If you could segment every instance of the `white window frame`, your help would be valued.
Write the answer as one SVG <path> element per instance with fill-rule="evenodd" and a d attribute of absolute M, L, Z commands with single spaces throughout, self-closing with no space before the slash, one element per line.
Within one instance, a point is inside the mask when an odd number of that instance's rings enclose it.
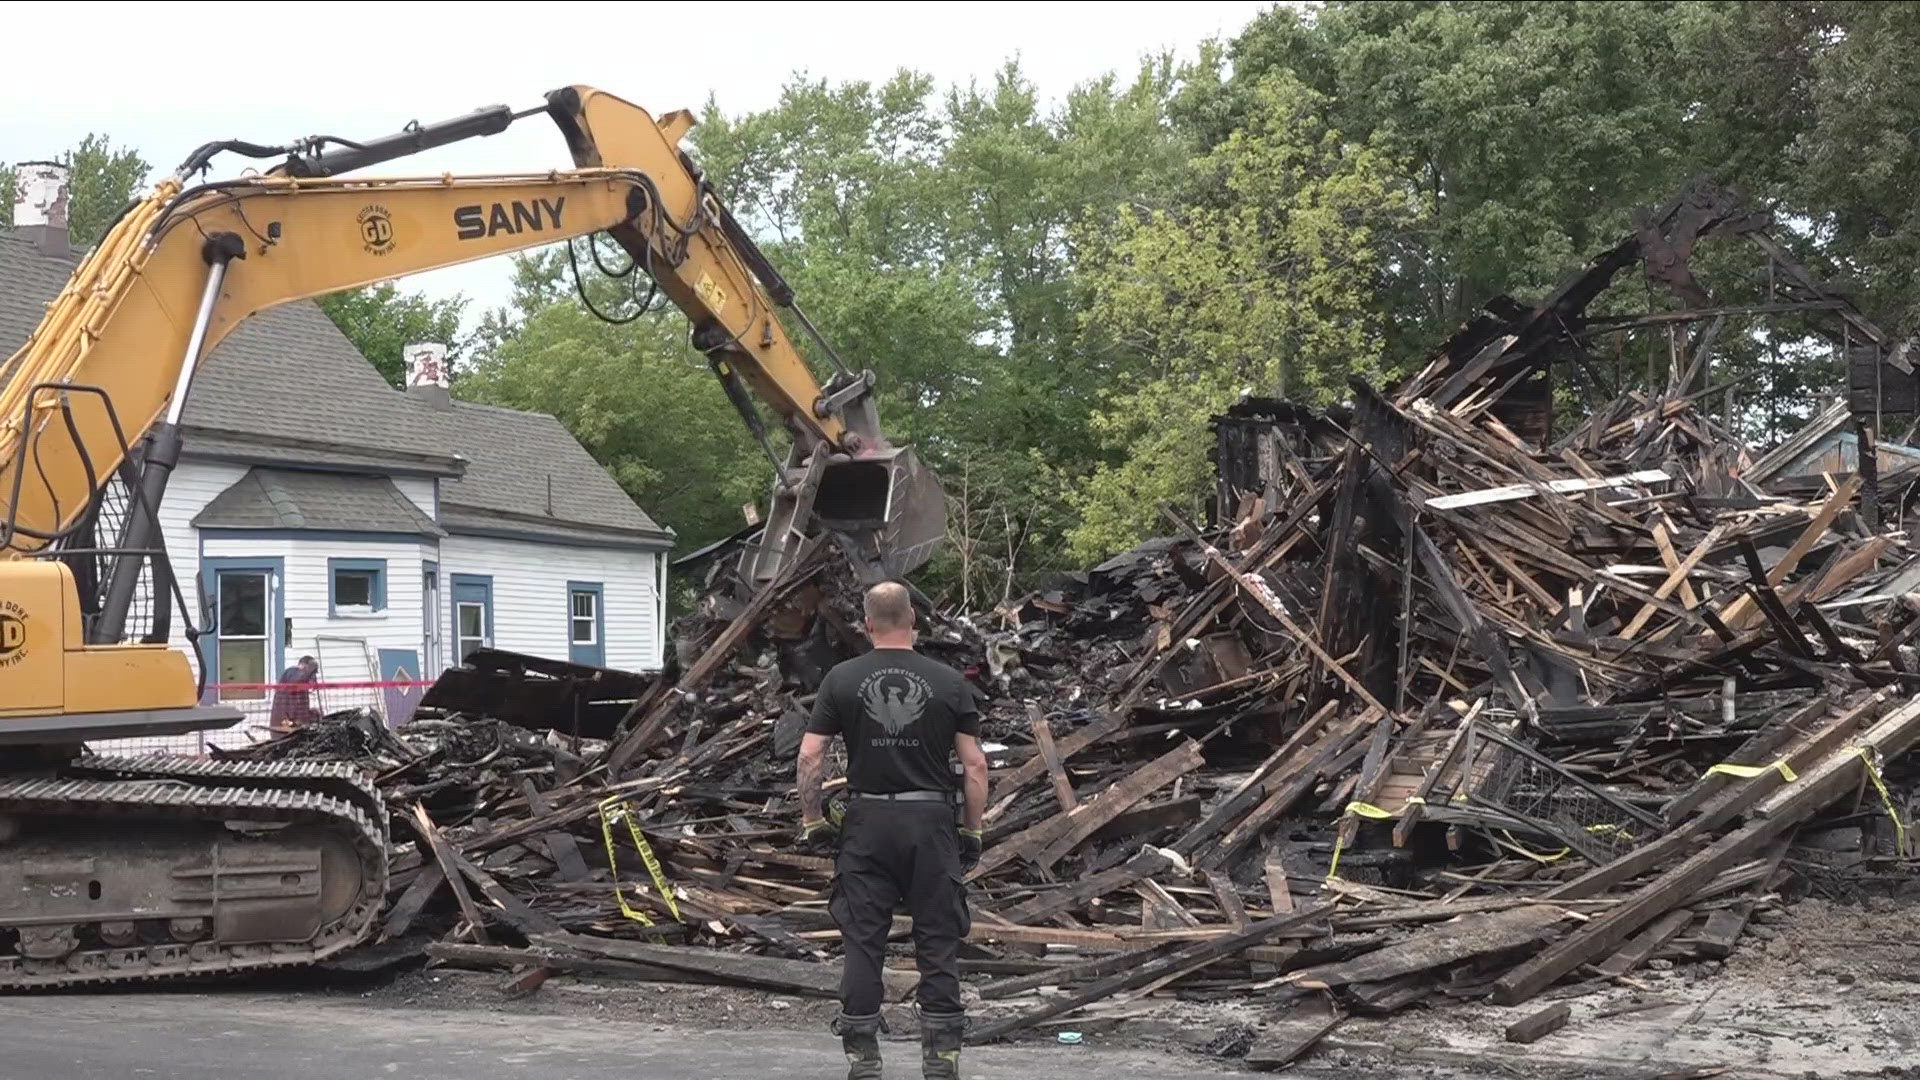
<path fill-rule="evenodd" d="M 600 646 L 599 634 L 601 594 L 597 591 L 584 589 L 569 589 L 569 645 L 586 646 Z M 590 610 L 584 615 L 579 612 L 578 601 L 583 598 L 590 600 Z M 583 639 L 578 636 L 578 631 L 583 621 L 589 634 Z"/>

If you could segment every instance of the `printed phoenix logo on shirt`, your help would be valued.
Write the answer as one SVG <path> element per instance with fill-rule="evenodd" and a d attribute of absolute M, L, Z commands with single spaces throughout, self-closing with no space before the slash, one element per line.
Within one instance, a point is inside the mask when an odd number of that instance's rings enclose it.
<path fill-rule="evenodd" d="M 861 681 L 859 695 L 867 718 L 887 733 L 887 737 L 875 737 L 869 741 L 876 746 L 918 746 L 919 739 L 902 737 L 903 732 L 918 722 L 933 696 L 932 686 L 920 675 L 902 668 L 890 667 L 875 671 Z"/>

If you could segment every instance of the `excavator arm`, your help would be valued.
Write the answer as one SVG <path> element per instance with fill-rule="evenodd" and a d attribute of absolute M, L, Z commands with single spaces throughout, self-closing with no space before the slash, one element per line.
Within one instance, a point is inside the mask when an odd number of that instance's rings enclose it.
<path fill-rule="evenodd" d="M 240 972 L 320 961 L 369 938 L 387 892 L 386 809 L 355 769 L 314 762 L 246 762 L 74 756 L 79 743 L 231 726 L 240 712 L 203 701 L 185 655 L 169 646 L 167 596 L 185 607 L 160 540 L 157 512 L 181 452 L 183 412 L 203 359 L 245 318 L 277 304 L 499 254 L 608 233 L 692 323 L 693 339 L 754 434 L 773 455 L 755 396 L 792 434 L 761 540 L 746 549 L 742 575 L 755 583 L 778 575 L 804 531 L 822 525 L 868 576 L 903 573 L 922 562 L 945 529 L 942 493 L 877 428 L 870 375 L 845 370 L 821 384 L 787 335 L 786 319 L 813 333 L 786 286 L 677 146 L 692 120 L 679 112 L 657 121 L 637 107 L 588 88 L 565 88 L 524 114 L 501 107 L 363 142 L 318 138 L 283 147 L 209 143 L 119 220 L 84 261 L 25 346 L 0 368 L 0 989 Z M 575 167 L 521 175 L 364 179 L 359 170 L 501 128 L 544 111 L 563 129 Z M 263 174 L 194 186 L 186 183 L 223 151 L 279 160 Z M 141 581 L 153 586 L 150 627 L 127 631 Z"/>
<path fill-rule="evenodd" d="M 605 233 L 617 241 L 693 324 L 692 338 L 756 437 L 774 454 L 748 392 L 767 404 L 792 435 L 792 451 L 778 469 L 769 524 L 744 561 L 750 580 L 775 577 L 810 522 L 827 526 L 868 577 L 903 573 L 926 561 L 945 530 L 939 485 L 878 431 L 870 374 L 842 370 L 823 387 L 789 338 L 780 308 L 813 332 L 787 287 L 677 144 L 693 123 L 685 111 L 656 120 L 636 105 L 591 88 L 570 87 L 549 94 L 546 108 L 512 115 L 502 107 L 368 142 L 274 148 L 241 143 L 210 144 L 118 221 L 79 268 L 30 341 L 0 369 L 0 553 L 34 556 L 71 539 L 109 478 L 139 457 L 139 502 L 156 507 L 179 452 L 179 423 L 198 365 L 242 320 L 274 305 L 465 262 Z M 522 175 L 372 179 L 341 174 L 491 131 L 535 111 L 547 111 L 564 134 L 577 168 Z M 222 149 L 287 158 L 264 175 L 187 187 L 184 180 Z M 92 641 L 115 642 L 135 571 L 115 572 Z M 152 549 L 158 531 L 130 514 L 119 545 L 135 554 Z"/>

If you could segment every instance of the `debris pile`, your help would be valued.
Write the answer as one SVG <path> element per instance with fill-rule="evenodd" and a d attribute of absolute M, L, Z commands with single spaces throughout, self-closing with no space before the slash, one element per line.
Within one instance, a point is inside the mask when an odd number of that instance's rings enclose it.
<path fill-rule="evenodd" d="M 1920 563 L 1902 523 L 1913 471 L 1882 467 L 1876 430 L 1845 404 L 1778 451 L 1758 455 L 1704 409 L 1709 352 L 1724 320 L 1760 308 L 1829 328 L 1848 356 L 1869 345 L 1883 386 L 1915 375 L 1864 316 L 1811 281 L 1722 192 L 1695 188 L 1536 306 L 1495 300 L 1391 395 L 1356 382 L 1350 407 L 1325 412 L 1251 399 L 1218 421 L 1216 520 L 1203 528 L 1169 511 L 1171 535 L 984 615 L 932 617 L 923 644 L 981 688 L 993 775 L 965 969 L 978 979 L 975 1040 L 1000 1039 L 1063 1015 L 1160 994 L 1269 1002 L 1282 1011 L 1262 1031 L 1221 1038 L 1221 1052 L 1284 1066 L 1352 1011 L 1382 1013 L 1445 997 L 1524 1003 L 1560 981 L 1621 981 L 1646 962 L 1726 957 L 1754 912 L 1823 872 L 1904 868 L 1912 853 L 1899 757 L 1920 739 Z M 559 970 L 738 984 L 832 997 L 836 932 L 825 909 L 831 862 L 795 849 L 792 755 L 819 675 L 860 648 L 855 591 L 819 546 L 748 603 L 718 604 L 683 627 L 681 664 L 638 693 L 608 743 L 463 715 L 380 734 L 313 728 L 248 752 L 262 758 L 314 752 L 367 763 L 394 808 L 396 856 L 387 938 L 437 938 L 426 950 L 443 961 L 513 967 L 520 990 Z M 1555 427 L 1553 369 L 1582 365 L 1595 334 L 1674 328 L 1672 375 Z M 1714 229 L 1754 240 L 1774 263 L 1765 304 L 1715 306 L 1687 269 L 1686 252 Z M 1632 317 L 1587 314 L 1619 272 L 1637 264 L 1681 298 L 1685 309 Z M 1566 1021 L 1553 1004 L 1508 1033 L 1527 1042 Z"/>

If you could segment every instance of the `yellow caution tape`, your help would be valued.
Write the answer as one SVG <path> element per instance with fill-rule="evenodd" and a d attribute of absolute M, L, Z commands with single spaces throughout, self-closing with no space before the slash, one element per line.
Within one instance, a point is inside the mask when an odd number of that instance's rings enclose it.
<path fill-rule="evenodd" d="M 1715 764 L 1708 769 L 1705 775 L 1723 774 L 1743 779 L 1755 778 L 1768 772 L 1777 770 L 1785 782 L 1791 783 L 1797 780 L 1797 776 L 1784 757 L 1766 765 L 1753 766 L 1724 763 Z"/>
<path fill-rule="evenodd" d="M 676 898 L 666 879 L 663 869 L 653 850 L 636 823 L 630 810 L 620 806 L 623 797 L 614 796 L 600 802 L 597 807 L 601 819 L 602 831 L 614 883 L 614 889 L 621 912 L 625 917 L 649 926 L 655 925 L 652 918 L 628 902 L 620 879 L 612 823 L 613 818 L 619 817 L 626 823 L 631 839 L 668 909 L 676 921 L 680 919 Z"/>
<path fill-rule="evenodd" d="M 1867 774 L 1881 798 L 1890 820 L 1896 831 L 1896 855 L 1903 859 L 1907 857 L 1906 828 L 1894 806 L 1877 764 L 1875 752 L 1872 747 L 1864 745 L 1855 746 L 1865 765 Z"/>
<path fill-rule="evenodd" d="M 1330 882 L 1338 879 L 1337 870 L 1344 844 L 1342 839 L 1336 834 L 1336 844 L 1331 858 L 1329 871 L 1326 880 Z"/>
<path fill-rule="evenodd" d="M 1593 834 L 1603 834 L 1612 833 L 1630 841 L 1635 839 L 1635 835 L 1623 826 L 1615 823 L 1602 823 L 1586 827 L 1586 831 Z"/>
<path fill-rule="evenodd" d="M 1542 864 L 1550 864 L 1567 856 L 1572 850 L 1566 846 L 1556 853 L 1544 854 L 1532 851 L 1517 841 L 1508 830 L 1500 829 L 1501 834 L 1507 838 L 1504 842 L 1495 837 L 1495 843 L 1508 848 L 1521 855 Z"/>
<path fill-rule="evenodd" d="M 1357 801 L 1346 804 L 1344 812 L 1376 820 L 1393 820 L 1397 815 L 1376 805 Z M 1327 880 L 1331 881 L 1337 879 L 1337 869 L 1344 845 L 1341 838 L 1337 835 Z M 1424 804 L 1425 800 L 1416 796 L 1408 799 L 1409 803 L 1418 802 Z"/>

